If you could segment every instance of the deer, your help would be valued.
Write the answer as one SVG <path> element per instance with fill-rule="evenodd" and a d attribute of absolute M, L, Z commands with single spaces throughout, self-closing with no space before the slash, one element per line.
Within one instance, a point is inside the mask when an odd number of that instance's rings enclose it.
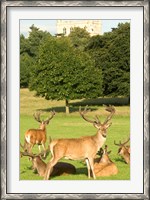
<path fill-rule="evenodd" d="M 50 150 L 52 157 L 48 164 L 47 163 L 47 168 L 45 173 L 44 180 L 48 180 L 50 176 L 53 166 L 62 158 L 64 158 L 74 160 L 85 160 L 87 166 L 88 174 L 88 178 L 94 177 L 92 178 L 96 179 L 96 177 L 94 171 L 94 158 L 98 150 L 102 147 L 106 140 L 107 129 L 111 126 L 112 123 L 110 121 L 115 112 L 115 108 L 112 106 L 106 106 L 106 111 L 110 112 L 109 117 L 108 115 L 106 119 L 103 124 L 100 121 L 97 115 L 94 120 L 92 120 L 87 118 L 85 115 L 88 111 L 87 109 L 87 105 L 83 111 L 82 111 L 80 106 L 79 109 L 79 113 L 82 118 L 86 121 L 93 124 L 95 128 L 99 129 L 98 130 L 96 134 L 92 136 L 86 136 L 79 138 L 74 138 L 64 139 L 66 138 L 58 139 L 53 139 L 51 143 L 50 144 Z"/>
<path fill-rule="evenodd" d="M 130 138 L 128 138 L 127 141 L 126 141 L 123 143 L 121 143 L 121 140 L 118 145 L 114 140 L 114 144 L 118 146 L 119 146 L 118 153 L 118 154 L 122 156 L 125 162 L 125 163 L 130 164 L 130 146 L 129 145 L 125 145 L 129 142 Z"/>
<path fill-rule="evenodd" d="M 20 150 L 20 154 L 21 158 L 23 156 L 27 156 L 31 158 L 32 163 L 32 167 L 34 171 L 38 171 L 36 172 L 40 175 L 38 176 L 44 177 L 47 165 L 42 159 L 43 158 L 41 158 L 44 154 L 49 152 L 49 149 L 48 149 L 44 152 L 40 152 L 42 153 L 36 154 L 30 153 L 26 151 L 27 152 L 21 152 Z M 63 162 L 58 162 L 53 168 L 53 170 L 51 174 L 51 176 L 56 176 L 65 175 L 74 174 L 76 173 L 76 169 L 72 164 Z M 21 143 L 20 145 L 22 146 Z"/>
<path fill-rule="evenodd" d="M 115 163 L 111 161 L 110 157 L 109 159 L 109 155 L 111 152 L 110 150 L 109 153 L 107 149 L 108 147 L 106 144 L 104 150 L 101 148 L 100 149 L 97 153 L 100 157 L 101 158 L 96 158 L 94 161 L 94 170 L 95 174 L 97 177 L 101 177 L 115 175 L 118 173 L 118 169 Z"/>
<path fill-rule="evenodd" d="M 41 120 L 40 118 L 41 112 L 37 112 L 33 114 L 35 120 L 40 123 L 40 127 L 37 129 L 30 129 L 25 132 L 24 149 L 26 151 L 31 153 L 32 152 L 32 148 L 33 148 L 35 144 L 37 144 L 40 152 L 41 152 L 40 146 L 41 144 L 44 150 L 47 148 L 45 148 L 46 138 L 47 140 L 46 131 L 46 127 L 49 123 L 52 118 L 54 117 L 55 113 L 55 111 L 51 111 L 51 115 L 48 119 L 44 120 Z"/>

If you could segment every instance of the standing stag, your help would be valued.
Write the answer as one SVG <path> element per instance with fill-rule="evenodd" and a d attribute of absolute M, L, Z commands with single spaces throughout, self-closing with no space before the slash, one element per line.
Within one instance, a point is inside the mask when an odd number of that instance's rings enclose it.
<path fill-rule="evenodd" d="M 123 143 L 121 143 L 121 140 L 119 144 L 117 144 L 114 140 L 114 144 L 118 146 L 119 146 L 118 153 L 120 155 L 121 155 L 127 164 L 130 164 L 130 146 L 129 145 L 125 145 L 129 142 L 130 139 L 130 137 L 128 140 Z"/>
<path fill-rule="evenodd" d="M 111 161 L 110 157 L 109 159 L 109 153 L 110 155 L 111 151 L 108 152 L 107 150 L 107 146 L 106 144 L 104 150 L 101 148 L 99 152 L 96 154 L 100 155 L 100 158 L 95 159 L 94 166 L 94 170 L 95 174 L 97 177 L 102 176 L 107 176 L 116 175 L 118 173 L 118 169 L 115 163 Z"/>
<path fill-rule="evenodd" d="M 33 148 L 35 144 L 37 144 L 39 148 L 40 153 L 41 152 L 40 147 L 40 145 L 42 145 L 44 150 L 47 148 L 45 148 L 46 138 L 47 140 L 46 133 L 46 127 L 49 123 L 52 118 L 54 117 L 55 113 L 55 111 L 52 111 L 51 114 L 51 116 L 46 120 L 45 121 L 40 119 L 40 116 L 41 112 L 38 112 L 33 115 L 36 121 L 37 121 L 41 124 L 40 125 L 39 129 L 30 129 L 25 132 L 25 139 L 24 146 L 24 150 L 28 152 L 32 152 L 32 148 Z"/>
<path fill-rule="evenodd" d="M 88 176 L 90 179 L 91 175 L 90 170 L 91 170 L 93 178 L 95 179 L 96 177 L 94 171 L 94 158 L 97 152 L 102 146 L 106 140 L 106 133 L 108 128 L 112 124 L 108 122 L 111 120 L 111 119 L 115 112 L 115 108 L 112 106 L 106 107 L 106 111 L 110 112 L 110 114 L 107 118 L 104 123 L 101 123 L 97 115 L 95 120 L 86 119 L 88 118 L 84 115 L 88 112 L 87 109 L 87 105 L 84 110 L 85 111 L 81 111 L 81 107 L 80 106 L 79 112 L 81 116 L 84 120 L 93 124 L 98 130 L 96 135 L 70 139 L 57 139 L 53 140 L 50 144 L 50 149 L 52 156 L 51 160 L 50 161 L 47 165 L 47 167 L 44 179 L 47 180 L 49 179 L 53 166 L 62 158 L 65 158 L 73 160 L 85 160 L 87 165 L 88 172 Z"/>

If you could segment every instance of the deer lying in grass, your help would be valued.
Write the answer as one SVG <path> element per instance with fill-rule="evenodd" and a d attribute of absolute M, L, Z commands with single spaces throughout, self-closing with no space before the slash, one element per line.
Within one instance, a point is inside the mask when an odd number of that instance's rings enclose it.
<path fill-rule="evenodd" d="M 120 155 L 121 155 L 127 164 L 130 164 L 130 146 L 129 145 L 125 145 L 129 142 L 130 139 L 130 137 L 128 140 L 123 143 L 121 143 L 121 140 L 119 144 L 117 144 L 114 140 L 114 144 L 118 146 L 119 146 L 118 153 Z"/>
<path fill-rule="evenodd" d="M 23 156 L 29 156 L 31 158 L 32 164 L 33 165 L 32 168 L 36 171 L 38 172 L 39 176 L 40 176 L 44 177 L 47 165 L 42 159 L 41 156 L 43 156 L 47 151 L 46 149 L 46 152 L 42 152 L 38 154 L 37 155 L 32 153 L 26 152 L 20 152 L 20 155 Z M 57 176 L 64 175 L 75 174 L 76 172 L 76 168 L 71 164 L 63 162 L 58 162 L 53 168 L 51 175 L 52 176 Z"/>
<path fill-rule="evenodd" d="M 111 151 L 108 152 L 107 150 L 107 146 L 106 144 L 104 150 L 101 148 L 99 152 L 96 154 L 100 155 L 100 158 L 96 159 L 95 158 L 94 169 L 95 175 L 98 177 L 103 176 L 107 176 L 116 175 L 118 173 L 118 169 L 115 163 L 111 161 L 111 158 L 110 160 L 109 155 Z"/>
<path fill-rule="evenodd" d="M 51 160 L 50 161 L 47 165 L 46 173 L 45 174 L 44 179 L 47 180 L 49 179 L 51 172 L 51 170 L 56 163 L 62 158 L 65 158 L 73 160 L 85 160 L 87 165 L 88 172 L 88 176 L 90 179 L 91 175 L 90 170 L 91 170 L 93 178 L 95 179 L 96 177 L 94 171 L 94 163 L 93 163 L 95 155 L 100 148 L 105 143 L 106 139 L 106 133 L 108 128 L 110 127 L 111 123 L 109 123 L 110 119 L 111 119 L 115 112 L 115 108 L 112 106 L 106 107 L 106 111 L 110 112 L 110 114 L 107 118 L 104 123 L 101 123 L 97 115 L 95 120 L 86 119 L 88 118 L 84 116 L 87 112 L 87 105 L 84 110 L 85 111 L 81 111 L 81 107 L 80 106 L 79 112 L 81 116 L 84 120 L 93 124 L 95 128 L 99 129 L 98 130 L 96 134 L 96 135 L 70 139 L 57 139 L 53 140 L 50 144 L 50 149 L 52 156 Z"/>
<path fill-rule="evenodd" d="M 33 115 L 36 121 L 37 121 L 41 124 L 40 125 L 39 129 L 30 129 L 25 132 L 25 138 L 24 147 L 24 151 L 30 152 L 30 153 L 32 152 L 32 148 L 33 148 L 35 144 L 37 144 L 39 148 L 40 153 L 41 152 L 40 147 L 40 145 L 42 145 L 44 150 L 47 148 L 45 148 L 46 138 L 47 140 L 46 135 L 46 127 L 49 123 L 52 118 L 54 117 L 55 113 L 55 111 L 52 111 L 51 114 L 51 116 L 46 120 L 45 121 L 40 119 L 40 114 L 42 113 L 38 112 L 37 113 Z"/>

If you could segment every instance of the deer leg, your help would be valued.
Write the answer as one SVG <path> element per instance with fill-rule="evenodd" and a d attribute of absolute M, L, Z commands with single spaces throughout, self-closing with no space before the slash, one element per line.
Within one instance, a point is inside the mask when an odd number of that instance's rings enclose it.
<path fill-rule="evenodd" d="M 96 177 L 94 171 L 94 167 L 93 158 L 90 158 L 89 161 L 90 166 L 93 178 L 96 179 Z"/>
<path fill-rule="evenodd" d="M 88 178 L 90 178 L 90 164 L 88 159 L 87 158 L 85 159 L 88 171 Z"/>
<path fill-rule="evenodd" d="M 48 180 L 53 169 L 53 166 L 57 163 L 60 158 L 55 158 L 53 157 L 49 163 L 47 165 L 45 174 L 44 179 L 44 180 Z"/>
<path fill-rule="evenodd" d="M 39 144 L 38 146 L 39 150 L 39 152 L 41 152 L 41 148 Z"/>
<path fill-rule="evenodd" d="M 46 156 L 46 147 L 44 143 L 42 143 L 42 147 L 43 147 L 45 153 L 44 154 L 44 159 Z"/>
<path fill-rule="evenodd" d="M 32 149 L 34 146 L 35 145 L 30 143 L 29 146 L 29 153 L 32 153 Z"/>

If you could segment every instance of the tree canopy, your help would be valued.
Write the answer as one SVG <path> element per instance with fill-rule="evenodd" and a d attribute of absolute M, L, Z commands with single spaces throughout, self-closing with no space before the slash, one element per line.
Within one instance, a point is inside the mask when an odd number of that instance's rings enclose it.
<path fill-rule="evenodd" d="M 29 83 L 30 75 L 30 73 L 32 69 L 32 67 L 36 61 L 38 54 L 38 49 L 40 44 L 44 38 L 51 37 L 50 33 L 47 33 L 49 32 L 39 30 L 39 28 L 38 28 L 33 25 L 30 28 L 29 36 L 30 37 L 26 38 L 21 34 L 20 37 L 20 87 L 28 87 Z"/>
<path fill-rule="evenodd" d="M 86 48 L 87 52 L 88 51 L 95 61 L 95 65 L 102 70 L 103 78 L 103 95 L 106 96 L 129 96 L 130 94 L 130 26 L 129 22 L 124 24 L 119 24 L 117 28 L 108 33 L 103 34 L 105 35 L 99 36 L 95 36 L 91 37 L 87 47 Z"/>
<path fill-rule="evenodd" d="M 46 98 L 47 99 L 56 99 L 58 100 L 65 99 L 66 103 L 70 100 L 74 99 L 89 98 L 95 98 L 102 95 L 102 83 L 101 70 L 100 70 L 94 66 L 94 60 L 85 52 L 80 51 L 74 48 L 71 43 L 69 39 L 65 37 L 59 38 L 53 38 L 48 39 L 40 45 L 39 50 L 39 56 L 31 75 L 31 80 L 29 86 L 31 90 L 36 90 L 37 94 Z"/>
<path fill-rule="evenodd" d="M 90 38 L 90 35 L 84 27 L 84 29 L 79 27 L 74 27 L 68 37 L 69 37 L 74 47 L 79 49 L 83 51 L 87 44 Z"/>

